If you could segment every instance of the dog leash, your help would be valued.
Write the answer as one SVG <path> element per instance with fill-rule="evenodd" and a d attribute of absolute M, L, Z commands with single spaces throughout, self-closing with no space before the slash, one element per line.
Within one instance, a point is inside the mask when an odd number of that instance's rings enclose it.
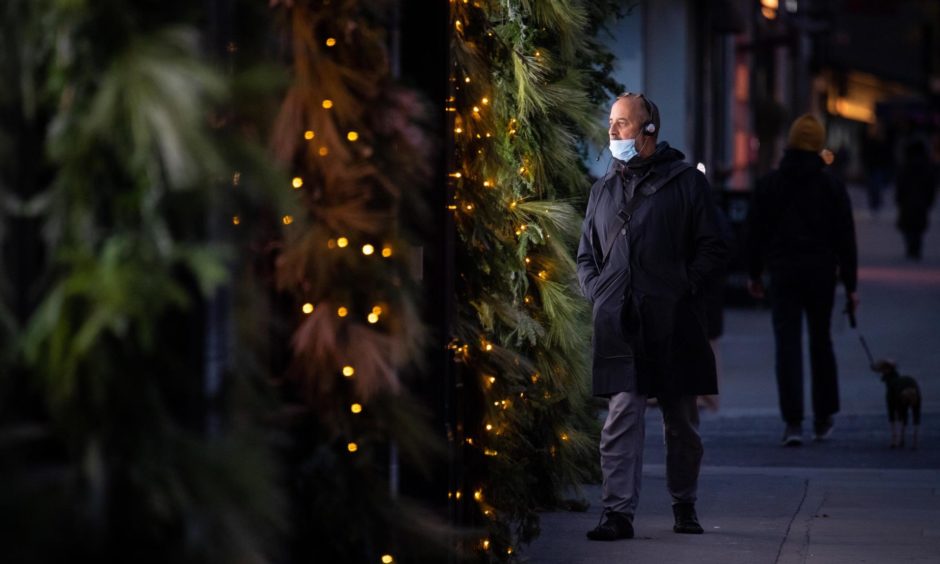
<path fill-rule="evenodd" d="M 874 360 L 866 341 L 864 337 L 858 329 L 854 308 L 850 300 L 846 305 L 844 312 L 847 314 L 851 328 L 856 329 L 859 339 L 865 351 L 869 361 L 869 366 L 874 366 Z"/>

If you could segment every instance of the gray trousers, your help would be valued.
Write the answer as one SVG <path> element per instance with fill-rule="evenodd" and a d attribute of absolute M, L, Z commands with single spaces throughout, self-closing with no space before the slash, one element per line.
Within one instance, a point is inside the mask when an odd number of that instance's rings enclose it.
<path fill-rule="evenodd" d="M 609 401 L 609 411 L 601 434 L 600 449 L 603 480 L 602 502 L 608 510 L 634 515 L 637 506 L 641 486 L 645 427 L 646 396 L 628 392 L 622 392 L 612 396 Z M 658 402 L 663 418 L 666 453 L 666 473 L 667 487 L 674 503 L 687 502 L 695 503 L 697 496 L 697 485 L 703 451 L 702 441 L 698 432 L 699 419 L 695 396 L 683 396 L 678 398 L 659 398 Z"/>

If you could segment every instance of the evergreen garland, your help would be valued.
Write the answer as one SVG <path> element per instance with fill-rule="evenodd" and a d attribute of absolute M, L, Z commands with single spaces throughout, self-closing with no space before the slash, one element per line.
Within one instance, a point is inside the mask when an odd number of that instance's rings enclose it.
<path fill-rule="evenodd" d="M 410 239 L 405 219 L 421 221 L 423 189 L 428 181 L 431 151 L 419 119 L 425 111 L 417 95 L 396 85 L 390 76 L 384 31 L 388 16 L 386 3 L 354 0 L 274 2 L 279 40 L 291 75 L 271 137 L 272 152 L 295 176 L 283 189 L 295 196 L 280 221 L 284 231 L 272 254 L 272 278 L 281 308 L 272 326 L 285 326 L 289 353 L 278 381 L 285 401 L 281 426 L 292 441 L 285 449 L 294 532 L 290 555 L 294 561 L 349 562 L 434 561 L 447 550 L 443 529 L 430 514 L 394 491 L 392 463 L 419 469 L 443 449 L 443 442 L 433 440 L 423 409 L 408 397 L 404 380 L 427 342 L 418 310 L 414 247 L 419 243 Z"/>
<path fill-rule="evenodd" d="M 463 445 L 466 470 L 452 492 L 466 515 L 479 515 L 488 532 L 472 546 L 490 561 L 513 560 L 520 543 L 530 542 L 538 533 L 538 509 L 559 506 L 573 488 L 597 477 L 597 424 L 589 397 L 589 312 L 577 289 L 573 256 L 582 219 L 576 208 L 584 201 L 589 184 L 582 158 L 584 139 L 603 140 L 601 101 L 617 86 L 611 82 L 595 82 L 609 70 L 610 57 L 591 36 L 603 19 L 603 9 L 575 0 L 451 2 L 453 68 L 448 110 L 453 116 L 454 163 L 451 175 L 452 209 L 460 242 L 457 252 L 458 286 L 458 321 L 450 347 L 459 370 L 463 422 L 456 440 Z"/>

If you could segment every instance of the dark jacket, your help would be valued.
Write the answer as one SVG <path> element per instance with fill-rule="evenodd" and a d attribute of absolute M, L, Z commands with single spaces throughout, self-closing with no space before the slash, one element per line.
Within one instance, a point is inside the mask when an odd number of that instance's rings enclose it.
<path fill-rule="evenodd" d="M 759 180 L 748 214 L 747 227 L 747 247 L 750 279 L 758 280 L 765 267 L 771 272 L 834 271 L 838 267 L 840 277 L 848 292 L 855 292 L 857 283 L 857 255 L 854 224 L 850 200 L 844 184 L 824 170 L 824 161 L 812 151 L 786 150 L 778 169 Z"/>
<path fill-rule="evenodd" d="M 923 233 L 928 225 L 928 213 L 934 202 L 937 179 L 936 170 L 930 162 L 925 149 L 921 144 L 907 148 L 907 158 L 898 175 L 896 183 L 896 200 L 898 207 L 898 228 L 903 232 Z"/>
<path fill-rule="evenodd" d="M 723 268 L 728 250 L 718 232 L 708 182 L 702 174 L 683 161 L 684 154 L 660 142 L 655 153 L 645 161 L 635 159 L 627 165 L 617 160 L 615 168 L 592 186 L 577 257 L 579 279 L 582 292 L 593 304 L 593 394 L 603 396 L 631 390 L 651 396 L 717 394 L 714 358 L 707 337 L 702 289 L 706 282 Z M 635 373 L 636 390 L 630 386 Z"/>

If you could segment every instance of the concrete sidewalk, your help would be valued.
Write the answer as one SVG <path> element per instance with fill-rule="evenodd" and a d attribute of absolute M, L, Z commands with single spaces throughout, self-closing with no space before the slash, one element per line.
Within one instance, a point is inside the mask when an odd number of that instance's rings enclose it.
<path fill-rule="evenodd" d="M 931 562 L 940 561 L 940 473 L 934 470 L 906 470 L 737 467 L 706 467 L 701 475 L 698 511 L 705 535 L 678 535 L 672 532 L 672 518 L 662 465 L 647 465 L 644 476 L 643 497 L 636 517 L 636 539 L 612 542 L 593 542 L 586 539 L 585 532 L 598 524 L 598 512 L 576 513 L 547 513 L 542 515 L 542 535 L 535 544 L 523 553 L 533 562 L 549 564 L 642 563 L 666 562 L 706 564 L 805 563 L 832 564 Z M 588 486 L 584 493 L 590 499 L 599 499 L 600 486 Z"/>
<path fill-rule="evenodd" d="M 894 209 L 887 208 L 875 219 L 861 209 L 862 192 L 854 189 L 860 261 L 859 332 L 851 329 L 837 310 L 833 317 L 833 340 L 839 366 L 842 406 L 831 441 L 811 443 L 807 424 L 804 447 L 786 449 L 778 444 L 784 427 L 779 417 L 773 367 L 774 348 L 768 309 L 758 306 L 726 310 L 726 331 L 720 342 L 721 408 L 717 413 L 704 413 L 701 428 L 706 451 L 697 507 L 705 535 L 677 535 L 671 531 L 673 519 L 665 486 L 660 415 L 656 409 L 648 409 L 644 480 L 635 522 L 637 539 L 606 543 L 588 541 L 584 533 L 597 525 L 601 510 L 599 485 L 584 486 L 583 497 L 593 505 L 586 513 L 555 512 L 542 514 L 542 536 L 520 552 L 532 563 L 565 564 L 689 562 L 698 564 L 811 563 L 825 564 L 940 562 L 940 205 L 934 209 L 921 263 L 904 260 L 901 239 L 894 226 Z M 863 334 L 875 356 L 895 358 L 903 372 L 916 376 L 922 389 L 924 414 L 919 451 L 890 449 L 883 385 L 871 370 L 858 338 Z M 806 362 L 807 420 L 812 420 Z M 837 296 L 838 309 L 845 297 Z"/>

